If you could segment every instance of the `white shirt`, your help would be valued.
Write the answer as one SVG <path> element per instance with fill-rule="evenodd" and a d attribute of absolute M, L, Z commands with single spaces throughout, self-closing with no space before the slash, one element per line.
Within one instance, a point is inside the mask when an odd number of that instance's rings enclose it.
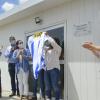
<path fill-rule="evenodd" d="M 14 59 L 13 58 L 13 52 L 11 52 L 11 48 L 13 47 L 9 46 L 8 46 L 4 54 L 5 57 L 8 58 L 8 63 L 15 63 Z"/>
<path fill-rule="evenodd" d="M 49 50 L 46 52 L 45 53 L 45 59 L 46 69 L 49 70 L 54 69 L 55 68 L 60 69 L 59 59 L 61 52 L 61 48 L 54 40 L 54 39 L 48 36 L 48 39 L 47 39 L 51 44 L 53 48 L 54 49 Z"/>

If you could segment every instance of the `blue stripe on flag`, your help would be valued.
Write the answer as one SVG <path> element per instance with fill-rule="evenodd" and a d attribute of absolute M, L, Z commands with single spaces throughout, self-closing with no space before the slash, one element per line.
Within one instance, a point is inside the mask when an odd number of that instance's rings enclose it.
<path fill-rule="evenodd" d="M 39 64 L 43 67 L 41 68 L 45 67 L 45 61 L 43 57 L 43 54 L 41 57 L 41 64 Z"/>
<path fill-rule="evenodd" d="M 39 49 L 40 41 L 39 39 L 38 47 Z"/>
<path fill-rule="evenodd" d="M 34 52 L 34 41 L 31 45 L 31 46 L 32 58 L 33 60 Z"/>

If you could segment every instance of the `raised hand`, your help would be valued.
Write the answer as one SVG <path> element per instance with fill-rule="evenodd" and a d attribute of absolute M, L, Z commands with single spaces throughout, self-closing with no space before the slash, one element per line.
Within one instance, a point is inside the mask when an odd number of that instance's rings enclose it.
<path fill-rule="evenodd" d="M 92 44 L 94 43 L 91 42 L 85 42 L 82 46 L 85 48 L 90 49 Z"/>

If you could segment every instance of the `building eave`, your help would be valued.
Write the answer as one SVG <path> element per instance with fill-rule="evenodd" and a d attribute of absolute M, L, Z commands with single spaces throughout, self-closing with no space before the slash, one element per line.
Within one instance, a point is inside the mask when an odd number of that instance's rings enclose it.
<path fill-rule="evenodd" d="M 28 16 L 39 12 L 43 11 L 47 9 L 49 9 L 56 6 L 64 3 L 68 1 L 72 1 L 70 0 L 30 0 L 30 2 L 25 3 L 17 7 L 16 7 L 13 9 L 12 10 L 0 15 L 0 26 L 3 26 L 4 25 L 12 22 L 20 19 Z"/>

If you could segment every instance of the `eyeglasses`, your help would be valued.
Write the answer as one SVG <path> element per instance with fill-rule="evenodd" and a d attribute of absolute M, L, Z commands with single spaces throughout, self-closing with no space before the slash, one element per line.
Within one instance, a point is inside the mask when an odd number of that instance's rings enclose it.
<path fill-rule="evenodd" d="M 19 42 L 19 44 L 23 44 L 23 42 Z"/>

